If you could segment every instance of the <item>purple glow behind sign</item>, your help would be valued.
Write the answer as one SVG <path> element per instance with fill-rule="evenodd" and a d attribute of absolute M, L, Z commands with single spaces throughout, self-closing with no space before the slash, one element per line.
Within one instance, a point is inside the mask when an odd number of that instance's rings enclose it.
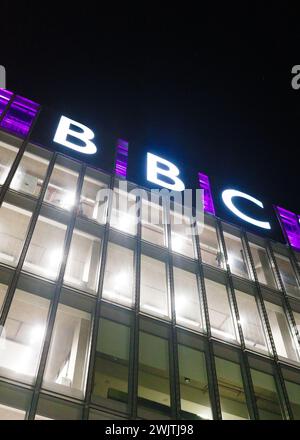
<path fill-rule="evenodd" d="M 8 104 L 13 95 L 13 93 L 5 89 L 0 89 L 0 117 Z"/>
<path fill-rule="evenodd" d="M 22 137 L 26 137 L 31 127 L 33 121 L 37 113 L 39 108 L 39 104 L 25 98 L 17 95 L 14 99 L 9 109 L 1 123 L 1 126 L 7 130 Z"/>
<path fill-rule="evenodd" d="M 280 221 L 281 226 L 284 233 L 290 245 L 295 249 L 300 250 L 300 228 L 299 221 L 300 217 L 294 213 L 278 206 L 275 206 L 275 209 L 278 214 Z"/>
<path fill-rule="evenodd" d="M 118 139 L 116 150 L 115 172 L 115 173 L 118 177 L 126 179 L 127 175 L 128 152 L 128 144 L 129 143 L 124 140 Z"/>
<path fill-rule="evenodd" d="M 215 210 L 211 191 L 209 179 L 207 175 L 199 172 L 198 175 L 199 187 L 204 190 L 203 193 L 203 206 L 204 212 L 206 212 L 210 214 L 215 215 Z"/>

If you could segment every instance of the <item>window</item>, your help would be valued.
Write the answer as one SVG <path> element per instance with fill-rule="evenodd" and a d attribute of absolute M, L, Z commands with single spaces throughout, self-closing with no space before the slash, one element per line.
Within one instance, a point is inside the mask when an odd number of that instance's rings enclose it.
<path fill-rule="evenodd" d="M 282 415 L 280 402 L 276 385 L 273 375 L 251 368 L 251 375 L 253 384 L 257 407 L 258 407 L 259 416 L 261 420 L 282 420 Z"/>
<path fill-rule="evenodd" d="M 179 253 L 191 258 L 195 258 L 195 253 L 193 241 L 193 229 L 191 225 L 191 220 L 187 217 L 178 214 L 174 212 L 170 212 L 171 232 L 171 245 L 172 251 Z"/>
<path fill-rule="evenodd" d="M 231 272 L 235 275 L 245 278 L 249 278 L 249 276 L 246 258 L 241 238 L 228 233 L 224 231 L 224 237 L 227 250 L 228 263 L 230 267 Z"/>
<path fill-rule="evenodd" d="M 4 202 L 0 208 L 0 262 L 13 266 L 16 266 L 18 262 L 26 237 L 32 213 L 28 211 L 8 203 Z"/>
<path fill-rule="evenodd" d="M 166 246 L 165 228 L 164 221 L 164 215 L 163 208 L 157 204 L 151 203 L 143 199 L 142 206 L 142 226 L 141 231 L 142 239 L 157 245 L 162 246 Z"/>
<path fill-rule="evenodd" d="M 121 231 L 132 235 L 136 235 L 137 229 L 137 215 L 136 211 L 137 207 L 136 201 L 136 197 L 130 194 L 119 189 L 115 188 L 113 194 L 112 210 L 111 215 L 110 223 L 111 227 L 115 228 Z"/>
<path fill-rule="evenodd" d="M 299 334 L 300 334 L 300 313 L 293 311 L 293 313 L 296 324 Z"/>
<path fill-rule="evenodd" d="M 266 352 L 268 353 L 268 348 L 266 340 L 255 297 L 251 295 L 241 291 L 235 289 L 236 298 L 238 306 L 239 311 L 240 323 L 241 324 L 246 346 L 250 349 L 257 351 Z"/>
<path fill-rule="evenodd" d="M 105 272 L 102 297 L 107 300 L 128 306 L 132 306 L 134 301 L 133 296 L 133 288 L 134 284 L 133 279 L 133 274 L 134 254 L 132 250 L 115 244 L 109 241 L 107 252 L 107 255 L 105 267 Z"/>
<path fill-rule="evenodd" d="M 275 281 L 274 275 L 268 255 L 265 248 L 249 242 L 250 247 L 256 273 L 258 281 L 263 284 L 265 284 L 272 288 L 277 288 Z"/>
<path fill-rule="evenodd" d="M 107 188 L 107 184 L 102 181 L 102 174 L 91 169 L 88 169 L 84 178 L 84 180 L 80 200 L 79 211 L 80 215 L 88 218 L 102 224 L 106 223 L 107 209 L 107 192 L 104 193 L 103 190 Z"/>
<path fill-rule="evenodd" d="M 225 285 L 208 279 L 205 279 L 206 292 L 208 305 L 210 322 L 212 335 L 213 335 L 219 338 L 231 341 L 237 341 L 237 333 L 236 335 L 233 319 L 230 308 L 228 297 L 227 289 Z"/>
<path fill-rule="evenodd" d="M 288 322 L 282 307 L 272 303 L 265 301 L 265 304 L 272 333 L 277 353 L 279 357 L 285 358 L 289 359 L 293 361 L 299 361 L 298 351 L 297 350 L 294 339 L 291 333 Z"/>
<path fill-rule="evenodd" d="M 5 383 L 0 383 L 0 420 L 24 420 L 25 416 L 30 404 L 31 396 L 31 392 L 27 390 L 15 387 L 15 386 Z"/>
<path fill-rule="evenodd" d="M 8 175 L 15 158 L 18 152 L 18 148 L 2 141 L 0 139 L 0 185 L 3 185 Z"/>
<path fill-rule="evenodd" d="M 64 279 L 64 283 L 79 289 L 85 290 L 92 293 L 96 293 L 98 285 L 99 271 L 101 240 L 79 229 L 74 229 L 72 240 L 68 257 Z"/>
<path fill-rule="evenodd" d="M 43 344 L 50 301 L 40 296 L 18 289 L 15 292 L 11 306 L 2 332 L 0 342 L 1 346 L 0 367 L 0 374 L 3 376 L 20 380 L 27 383 L 32 383 L 36 375 L 38 366 L 41 349 Z"/>
<path fill-rule="evenodd" d="M 2 307 L 2 305 L 3 305 L 7 290 L 8 286 L 6 284 L 2 283 L 0 283 L 0 311 Z"/>
<path fill-rule="evenodd" d="M 41 394 L 39 398 L 37 409 L 35 417 L 35 420 L 78 420 L 82 419 L 82 409 L 79 405 L 59 399 L 46 395 Z"/>
<path fill-rule="evenodd" d="M 67 161 L 70 162 L 71 167 L 66 167 L 57 162 L 53 169 L 52 173 L 47 189 L 45 196 L 45 201 L 49 203 L 65 210 L 70 211 L 73 207 L 75 203 L 77 182 L 78 178 L 78 172 L 71 169 L 72 165 L 72 161 Z"/>
<path fill-rule="evenodd" d="M 142 331 L 140 331 L 139 340 L 139 362 L 138 385 L 138 402 L 139 406 L 149 410 L 155 414 L 159 413 L 168 414 L 170 410 L 170 384 L 169 361 L 169 351 L 168 340 Z"/>
<path fill-rule="evenodd" d="M 44 277 L 50 279 L 56 279 L 58 275 L 63 256 L 65 234 L 67 229 L 66 225 L 60 223 L 49 218 L 39 215 L 35 228 L 26 256 L 23 267 L 27 271 Z"/>
<path fill-rule="evenodd" d="M 92 398 L 93 402 L 107 407 L 107 403 L 101 401 L 104 399 L 115 403 L 117 410 L 121 403 L 127 406 L 128 402 L 128 385 L 129 365 L 130 343 L 130 327 L 107 319 L 100 319 L 97 341 L 96 356 L 94 371 Z"/>
<path fill-rule="evenodd" d="M 201 252 L 201 255 L 203 263 L 220 268 L 224 268 L 224 259 L 219 244 L 215 227 L 210 226 L 206 224 L 202 224 L 200 228 L 199 236 Z"/>
<path fill-rule="evenodd" d="M 176 322 L 184 326 L 198 331 L 203 328 L 201 316 L 199 295 L 196 274 L 174 267 L 174 280 L 175 300 Z"/>
<path fill-rule="evenodd" d="M 282 282 L 288 294 L 298 298 L 300 297 L 300 292 L 298 282 L 294 271 L 289 258 L 284 256 L 277 253 L 274 253 L 275 257 L 279 270 Z"/>
<path fill-rule="evenodd" d="M 58 307 L 48 356 L 46 366 L 43 387 L 52 391 L 81 399 L 84 397 L 86 378 L 88 360 L 90 329 L 90 322 L 91 318 L 89 309 L 83 310 L 75 307 L 60 303 Z M 62 301 L 74 301 L 77 295 L 73 294 L 71 299 L 67 294 L 63 294 Z"/>
<path fill-rule="evenodd" d="M 13 190 L 31 195 L 35 197 L 39 196 L 49 163 L 49 160 L 45 159 L 45 158 L 31 152 L 32 148 L 28 149 L 28 151 L 25 151 L 20 162 L 10 186 Z"/>
<path fill-rule="evenodd" d="M 195 415 L 203 419 L 212 419 L 212 415 L 208 387 L 207 371 L 206 369 L 205 354 L 198 350 L 179 344 L 178 347 L 179 369 L 180 391 L 182 416 L 186 419 L 193 418 L 191 415 Z"/>
<path fill-rule="evenodd" d="M 300 384 L 288 381 L 285 381 L 285 384 L 289 399 L 289 400 L 292 410 L 293 415 L 295 420 L 300 420 Z"/>
<path fill-rule="evenodd" d="M 141 274 L 140 297 L 140 308 L 143 312 L 160 317 L 169 318 L 170 314 L 169 298 L 168 294 L 167 285 L 166 264 L 163 262 L 142 254 L 141 259 Z"/>
<path fill-rule="evenodd" d="M 221 406 L 222 414 L 222 418 L 225 420 L 231 420 L 248 419 L 249 417 L 246 401 L 244 388 L 240 365 L 234 362 L 216 357 L 215 359 Z"/>

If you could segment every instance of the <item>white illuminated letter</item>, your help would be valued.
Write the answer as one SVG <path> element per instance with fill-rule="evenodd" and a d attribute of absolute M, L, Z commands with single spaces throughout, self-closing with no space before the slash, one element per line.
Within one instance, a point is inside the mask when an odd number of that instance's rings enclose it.
<path fill-rule="evenodd" d="M 84 125 L 80 123 L 70 119 L 64 116 L 61 116 L 53 141 L 62 145 L 84 154 L 94 154 L 98 151 L 95 145 L 91 140 L 95 137 L 93 131 Z M 67 140 L 67 135 L 73 136 L 81 141 L 86 145 L 82 146 L 79 146 Z M 70 129 L 71 125 L 78 127 L 81 131 L 77 131 Z"/>
<path fill-rule="evenodd" d="M 227 189 L 222 192 L 222 198 L 225 205 L 236 215 L 243 220 L 258 227 L 266 229 L 271 229 L 271 226 L 269 222 L 265 222 L 254 219 L 248 216 L 235 207 L 232 200 L 235 197 L 239 197 L 243 198 L 252 202 L 261 208 L 264 207 L 262 202 L 249 195 L 233 189 Z"/>
<path fill-rule="evenodd" d="M 147 180 L 151 182 L 159 185 L 168 189 L 176 191 L 183 191 L 185 188 L 185 186 L 181 179 L 177 177 L 180 172 L 176 166 L 170 162 L 151 153 L 147 153 Z M 158 178 L 158 174 L 165 176 L 172 180 L 175 183 L 168 183 Z M 159 167 L 159 163 L 164 166 L 168 168 L 167 169 Z"/>

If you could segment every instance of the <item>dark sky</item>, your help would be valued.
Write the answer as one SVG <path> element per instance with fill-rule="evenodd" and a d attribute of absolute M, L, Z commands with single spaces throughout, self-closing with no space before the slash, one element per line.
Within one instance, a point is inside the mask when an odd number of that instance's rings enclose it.
<path fill-rule="evenodd" d="M 219 216 L 238 223 L 219 203 L 220 189 L 231 187 L 244 191 L 262 200 L 269 211 L 275 203 L 299 213 L 298 184 L 300 124 L 300 90 L 292 90 L 291 83 L 293 66 L 300 63 L 300 40 L 299 13 L 291 3 L 284 2 L 280 6 L 267 2 L 237 2 L 229 8 L 213 2 L 210 8 L 201 6 L 194 10 L 172 9 L 151 10 L 149 5 L 133 12 L 126 8 L 123 12 L 115 4 L 115 10 L 109 13 L 101 5 L 95 10 L 92 2 L 86 2 L 79 7 L 75 4 L 65 12 L 51 2 L 39 4 L 28 2 L 21 9 L 11 2 L 3 2 L 1 12 L 1 38 L 0 63 L 7 68 L 7 88 L 87 124 L 92 128 L 98 126 L 130 141 L 130 179 L 145 185 L 145 152 L 151 151 L 175 162 L 180 168 L 187 187 L 196 187 L 198 169 L 206 172 L 211 180 Z"/>

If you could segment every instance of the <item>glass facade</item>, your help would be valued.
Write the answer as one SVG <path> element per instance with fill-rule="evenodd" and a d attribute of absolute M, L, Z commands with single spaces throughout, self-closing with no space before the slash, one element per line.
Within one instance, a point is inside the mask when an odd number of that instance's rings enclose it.
<path fill-rule="evenodd" d="M 168 420 L 217 419 L 300 419 L 299 385 L 300 381 L 299 345 L 300 313 L 299 266 L 293 261 L 292 250 L 273 250 L 268 240 L 246 234 L 208 214 L 197 237 L 187 234 L 191 226 L 187 217 L 184 224 L 178 224 L 178 213 L 158 203 L 142 201 L 142 224 L 136 222 L 136 197 L 118 188 L 118 181 L 110 175 L 35 145 L 27 144 L 22 157 L 14 167 L 16 171 L 9 184 L 5 183 L 21 144 L 20 139 L 0 132 L 0 193 L 3 199 L 0 209 L 0 419 L 156 419 Z M 170 225 L 164 222 L 169 214 L 172 220 Z M 111 198 L 108 189 L 114 190 Z"/>

